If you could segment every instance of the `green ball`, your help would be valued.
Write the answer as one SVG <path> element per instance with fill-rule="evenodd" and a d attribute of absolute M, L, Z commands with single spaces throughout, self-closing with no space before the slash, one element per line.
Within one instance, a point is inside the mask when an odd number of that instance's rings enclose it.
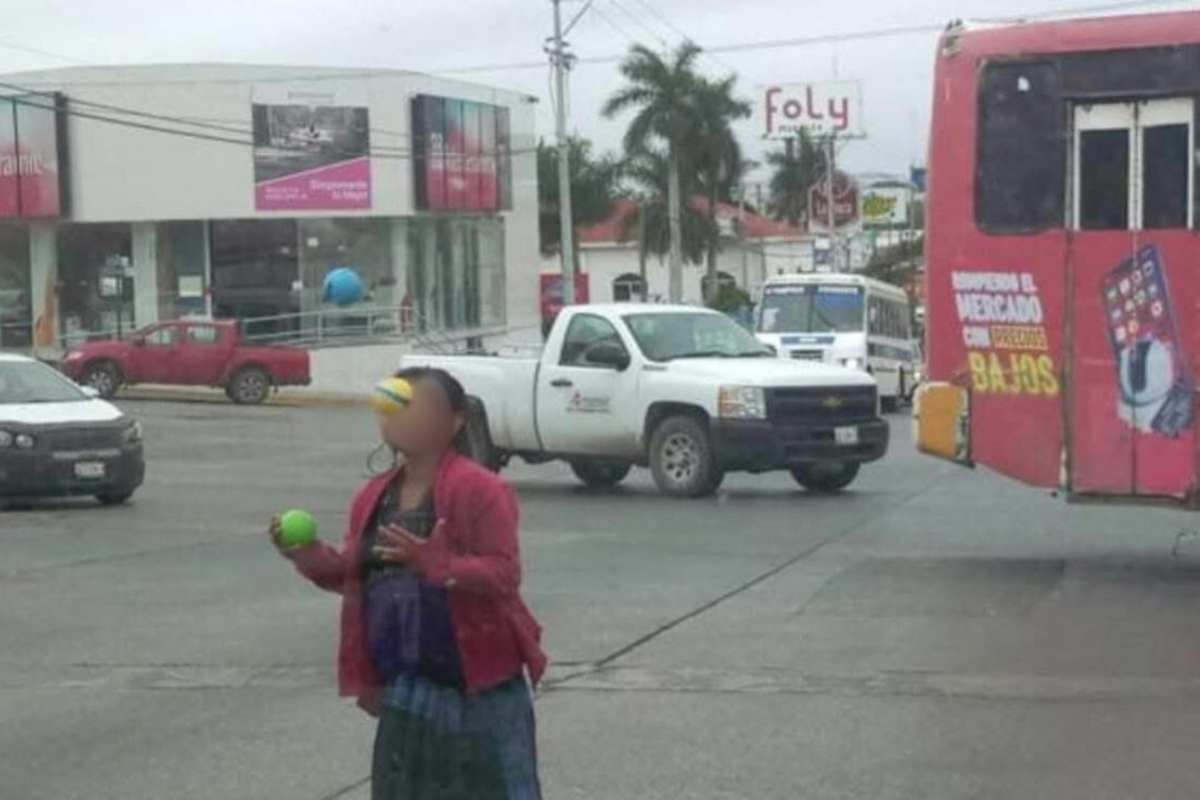
<path fill-rule="evenodd" d="M 317 540 L 317 524 L 315 518 L 307 511 L 296 509 L 285 511 L 280 517 L 281 533 L 281 542 L 286 547 L 296 547 L 310 544 Z"/>

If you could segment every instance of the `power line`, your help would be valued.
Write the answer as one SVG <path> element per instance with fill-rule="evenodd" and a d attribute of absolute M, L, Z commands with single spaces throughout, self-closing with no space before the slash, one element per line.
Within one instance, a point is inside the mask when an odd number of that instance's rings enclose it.
<path fill-rule="evenodd" d="M 695 42 L 695 39 L 686 33 L 661 13 L 647 0 L 634 0 L 634 2 L 676 35 L 685 42 Z M 721 67 L 732 72 L 736 72 L 735 68 L 727 62 L 720 58 L 703 52 L 703 55 L 709 55 L 712 61 Z"/>
<path fill-rule="evenodd" d="M 45 97 L 45 92 L 29 92 L 27 96 L 7 96 L 0 99 L 21 105 L 53 112 L 59 112 L 76 117 L 139 130 L 209 142 L 233 145 L 254 149 L 255 145 L 251 139 L 237 139 L 196 131 L 170 128 L 73 109 L 69 107 L 61 108 L 54 103 L 44 104 L 29 100 L 30 95 Z M 342 152 L 337 154 L 352 157 L 366 157 L 397 160 L 412 160 L 417 157 L 413 151 L 396 148 L 385 148 L 369 147 L 366 152 L 358 153 Z M 520 148 L 494 148 L 460 156 L 465 157 L 486 155 L 497 156 L 507 155 L 512 156 L 525 155 L 538 152 L 536 147 Z M 0 84 L 6 88 L 14 88 L 13 84 Z"/>
<path fill-rule="evenodd" d="M 669 43 L 648 25 L 632 13 L 618 0 L 609 0 L 611 6 L 616 9 L 638 27 L 649 35 L 653 39 L 657 40 L 664 50 L 669 49 Z"/>
<path fill-rule="evenodd" d="M 946 22 L 940 22 L 865 29 L 791 38 L 759 40 L 722 45 L 708 46 L 699 45 L 705 53 L 713 54 L 746 52 L 831 43 L 870 40 L 940 32 L 946 29 Z M 1003 21 L 1011 23 L 1031 19 L 1045 19 L 1093 13 L 1100 13 L 1166 5 L 1180 5 L 1183 0 L 1125 0 L 1118 2 L 1032 12 L 1005 17 Z M 478 72 L 518 70 L 543 67 L 545 62 L 510 62 L 431 70 L 432 74 L 462 74 Z M 605 64 L 618 62 L 624 58 L 624 53 L 577 58 L 579 64 Z"/>
<path fill-rule="evenodd" d="M 597 7 L 593 9 L 594 13 L 620 36 L 623 37 L 633 44 L 640 44 L 639 40 L 620 24 L 619 24 L 601 8 Z M 592 58 L 576 58 L 573 63 L 598 63 Z"/>

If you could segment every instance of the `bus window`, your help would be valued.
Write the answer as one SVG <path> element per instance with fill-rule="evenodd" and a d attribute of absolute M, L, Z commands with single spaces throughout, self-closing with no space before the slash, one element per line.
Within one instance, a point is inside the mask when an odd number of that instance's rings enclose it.
<path fill-rule="evenodd" d="M 1058 78 L 1054 65 L 1044 62 L 995 62 L 987 65 L 981 74 L 978 105 L 979 128 L 975 182 L 975 216 L 978 227 L 990 233 L 1031 233 L 1048 228 L 1061 226 L 1063 221 L 1066 153 L 1062 134 L 1064 122 L 1058 95 Z"/>
<path fill-rule="evenodd" d="M 1189 129 L 1186 123 L 1147 127 L 1143 131 L 1143 228 L 1188 228 Z"/>
<path fill-rule="evenodd" d="M 1079 227 L 1086 230 L 1127 229 L 1129 224 L 1129 131 L 1124 129 L 1111 130 L 1089 130 L 1081 132 L 1079 148 L 1079 175 L 1078 184 L 1080 211 Z"/>
<path fill-rule="evenodd" d="M 863 328 L 863 294 L 861 288 L 849 286 L 781 286 L 769 289 L 764 293 L 759 320 L 759 331 L 765 333 L 822 333 L 861 332 Z"/>
<path fill-rule="evenodd" d="M 1191 183 L 1192 104 L 1190 99 L 1177 99 L 1081 105 L 1074 109 L 1076 150 L 1074 185 L 1076 227 L 1083 230 L 1104 230 L 1189 228 L 1192 222 Z"/>

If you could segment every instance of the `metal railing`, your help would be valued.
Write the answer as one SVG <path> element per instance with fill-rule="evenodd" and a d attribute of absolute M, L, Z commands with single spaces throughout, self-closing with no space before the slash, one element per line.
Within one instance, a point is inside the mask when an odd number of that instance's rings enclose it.
<path fill-rule="evenodd" d="M 309 311 L 240 319 L 242 339 L 248 343 L 268 345 L 275 344 L 315 348 L 354 346 L 387 342 L 402 343 L 411 348 L 439 354 L 447 354 L 480 351 L 482 337 L 504 333 L 505 326 L 481 326 L 465 329 L 446 330 L 434 324 L 413 309 L 402 307 L 357 307 L 345 309 L 323 308 Z"/>
<path fill-rule="evenodd" d="M 297 346 L 309 349 L 391 343 L 413 350 L 436 354 L 459 354 L 482 353 L 482 338 L 504 334 L 511 329 L 507 326 L 478 326 L 470 328 L 447 330 L 431 322 L 415 310 L 402 307 L 329 308 L 267 316 L 241 318 L 237 320 L 243 341 L 249 344 Z M 62 353 L 84 342 L 128 338 L 137 329 L 125 328 L 121 330 L 81 331 L 58 335 L 57 342 Z M 188 318 L 202 321 L 209 318 Z"/>

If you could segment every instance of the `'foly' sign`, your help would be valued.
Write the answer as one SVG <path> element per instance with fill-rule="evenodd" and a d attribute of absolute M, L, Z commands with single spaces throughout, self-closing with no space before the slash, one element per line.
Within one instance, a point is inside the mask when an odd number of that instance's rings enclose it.
<path fill-rule="evenodd" d="M 821 83 L 772 85 L 765 88 L 762 97 L 762 118 L 764 122 L 764 135 L 769 138 L 793 138 L 803 130 L 814 136 L 862 136 L 860 91 L 858 83 L 851 81 L 834 81 Z"/>

